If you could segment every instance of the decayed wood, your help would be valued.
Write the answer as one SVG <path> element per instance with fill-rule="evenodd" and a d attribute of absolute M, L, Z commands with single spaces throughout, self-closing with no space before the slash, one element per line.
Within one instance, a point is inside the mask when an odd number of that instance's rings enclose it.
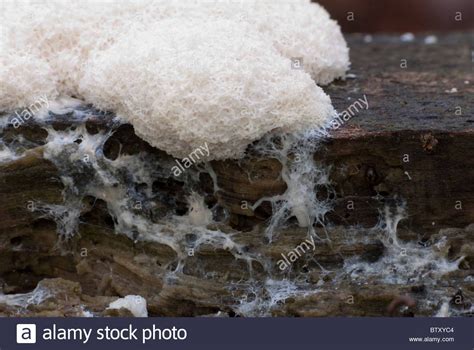
<path fill-rule="evenodd" d="M 426 240 L 441 229 L 450 240 L 450 259 L 465 257 L 461 270 L 441 280 L 438 290 L 452 296 L 462 290 L 463 302 L 452 306 L 469 311 L 474 293 L 472 285 L 466 279 L 473 271 L 473 229 L 463 229 L 474 221 L 474 123 L 473 108 L 474 78 L 469 46 L 470 33 L 440 37 L 438 44 L 402 43 L 395 37 L 375 37 L 372 43 L 364 43 L 361 36 L 349 36 L 354 78 L 336 82 L 325 88 L 339 112 L 348 108 L 354 100 L 366 95 L 369 108 L 358 113 L 332 134 L 314 156 L 317 161 L 331 167 L 331 180 L 336 191 L 335 208 L 326 219 L 336 227 L 330 229 L 331 243 L 318 244 L 313 253 L 295 263 L 292 277 L 301 276 L 314 285 L 323 278 L 331 280 L 331 274 L 323 276 L 313 258 L 330 270 L 338 270 L 347 258 L 359 256 L 369 262 L 377 260 L 384 252 L 384 246 L 377 237 L 354 243 L 345 239 L 344 230 L 353 226 L 368 228 L 375 226 L 384 205 L 396 198 L 406 200 L 408 219 L 400 223 L 399 237 L 404 240 Z M 63 186 L 55 165 L 41 157 L 46 133 L 33 121 L 18 129 L 6 128 L 1 136 L 7 144 L 20 134 L 32 144 L 23 158 L 0 165 L 0 277 L 4 294 L 30 292 L 41 282 L 56 292 L 55 305 L 50 301 L 22 310 L 23 315 L 81 315 L 80 303 L 98 314 L 115 314 L 104 309 L 114 297 L 138 293 L 147 299 L 150 314 L 164 316 L 191 316 L 213 314 L 221 310 L 233 316 L 235 303 L 246 290 L 229 290 L 227 283 L 250 279 L 263 281 L 267 276 L 257 260 L 251 268 L 225 250 L 205 247 L 192 257 L 183 274 L 174 279 L 170 274 L 177 254 L 166 245 L 132 240 L 115 232 L 104 202 L 85 200 L 78 234 L 66 242 L 58 241 L 55 223 L 27 209 L 29 201 L 58 204 L 63 200 Z M 217 201 L 230 212 L 228 231 L 239 230 L 236 240 L 253 253 L 265 255 L 273 262 L 306 238 L 306 231 L 289 225 L 271 245 L 264 238 L 264 226 L 271 213 L 271 207 L 264 203 L 254 211 L 242 207 L 242 200 L 252 204 L 260 198 L 283 193 L 287 187 L 280 177 L 281 165 L 276 159 L 263 159 L 250 156 L 242 160 L 212 162 L 220 190 L 214 198 L 212 180 L 204 174 L 200 180 L 201 191 L 207 193 L 209 202 Z M 348 280 L 337 287 L 339 291 L 292 298 L 273 311 L 273 315 L 322 316 L 349 315 L 387 315 L 387 308 L 391 301 L 401 295 L 409 294 L 418 301 L 417 308 L 408 310 L 406 314 L 431 315 L 439 304 L 426 305 L 424 287 L 419 285 L 381 285 L 376 288 L 362 287 Z M 121 154 L 151 153 L 161 160 L 171 158 L 140 140 L 128 124 L 119 127 L 103 150 L 111 160 Z M 157 179 L 153 190 L 174 198 L 180 211 L 186 211 L 183 187 L 178 181 Z M 90 133 L 110 129 L 114 124 L 111 115 L 90 116 L 86 125 Z M 56 118 L 54 127 L 59 129 L 84 123 L 66 116 Z M 19 312 L 18 308 L 0 304 L 0 314 L 13 315 Z M 161 204 L 151 218 L 169 210 L 165 202 Z M 271 269 L 275 278 L 284 276 L 274 265 Z M 407 59 L 407 69 L 399 67 L 402 59 Z M 454 87 L 458 93 L 448 93 Z"/>
<path fill-rule="evenodd" d="M 314 158 L 332 167 L 332 178 L 338 192 L 338 204 L 330 220 L 343 224 L 361 224 L 368 227 L 375 225 L 381 203 L 372 198 L 378 194 L 382 197 L 399 196 L 407 201 L 410 218 L 406 223 L 414 230 L 432 232 L 444 227 L 463 227 L 474 222 L 474 96 L 474 77 L 470 52 L 473 35 L 469 34 L 442 36 L 436 45 L 400 42 L 398 37 L 375 37 L 372 43 L 364 43 L 362 35 L 349 36 L 348 41 L 351 49 L 352 71 L 356 78 L 336 82 L 325 88 L 339 113 L 345 110 L 357 99 L 366 96 L 370 108 L 362 109 L 340 128 L 332 132 L 332 136 Z M 255 214 L 241 209 L 241 201 L 252 201 L 265 195 L 284 191 L 285 185 L 279 177 L 280 165 L 276 160 L 266 160 L 264 164 L 248 158 L 245 162 L 214 163 L 223 192 L 221 196 L 234 214 L 233 223 L 245 225 L 250 221 L 242 215 L 255 218 Z M 263 176 L 249 182 L 246 173 L 256 171 Z M 354 200 L 354 210 L 347 210 L 347 203 Z M 405 59 L 408 68 L 400 67 Z M 457 93 L 449 93 L 456 87 Z"/>

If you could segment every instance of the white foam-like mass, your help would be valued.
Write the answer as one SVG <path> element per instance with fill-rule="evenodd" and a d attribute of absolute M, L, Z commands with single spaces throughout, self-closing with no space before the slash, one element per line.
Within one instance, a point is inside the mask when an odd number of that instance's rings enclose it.
<path fill-rule="evenodd" d="M 148 317 L 147 304 L 146 300 L 142 297 L 138 295 L 128 295 L 123 298 L 118 299 L 113 302 L 109 303 L 108 309 L 119 309 L 123 308 L 127 309 L 136 317 Z"/>
<path fill-rule="evenodd" d="M 156 7 L 148 12 L 148 18 L 159 16 L 165 18 L 169 17 L 186 19 L 195 18 L 205 21 L 212 19 L 228 19 L 234 21 L 238 24 L 247 23 L 264 36 L 267 41 L 271 42 L 280 54 L 287 58 L 302 58 L 304 70 L 308 72 L 318 84 L 327 84 L 339 77 L 343 77 L 349 66 L 348 49 L 337 22 L 331 19 L 326 10 L 318 4 L 311 4 L 309 0 L 222 0 L 218 1 L 194 0 L 176 0 L 174 1 L 167 1 L 165 6 L 159 2 L 152 2 L 150 8 Z"/>
<path fill-rule="evenodd" d="M 324 126 L 334 113 L 330 99 L 314 82 L 325 84 L 344 75 L 349 66 L 348 49 L 338 26 L 321 6 L 303 0 L 266 2 L 248 0 L 244 1 L 149 1 L 105 3 L 83 2 L 76 4 L 61 2 L 47 2 L 22 6 L 18 2 L 3 3 L 0 70 L 0 110 L 11 110 L 33 104 L 40 95 L 52 101 L 59 96 L 77 97 L 104 109 L 116 112 L 133 124 L 138 135 L 151 144 L 177 157 L 184 157 L 207 142 L 210 153 L 208 159 L 236 158 L 242 156 L 248 144 L 273 131 L 291 132 Z M 302 70 L 294 66 L 294 60 L 302 64 Z"/>

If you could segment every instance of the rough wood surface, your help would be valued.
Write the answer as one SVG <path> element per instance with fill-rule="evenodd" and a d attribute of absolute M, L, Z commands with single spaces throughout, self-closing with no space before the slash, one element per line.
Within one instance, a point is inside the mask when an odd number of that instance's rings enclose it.
<path fill-rule="evenodd" d="M 413 229 L 436 230 L 442 227 L 462 227 L 474 222 L 474 74 L 472 68 L 471 48 L 474 42 L 470 34 L 441 36 L 437 45 L 425 45 L 419 40 L 412 43 L 400 42 L 398 37 L 375 36 L 371 43 L 365 43 L 362 35 L 353 35 L 348 37 L 351 53 L 353 79 L 333 83 L 325 89 L 339 112 L 344 111 L 357 99 L 366 94 L 369 107 L 366 111 L 362 109 L 342 127 L 332 133 L 332 137 L 315 157 L 333 167 L 332 177 L 337 187 L 339 202 L 332 219 L 339 223 L 373 226 L 380 203 L 373 196 L 391 197 L 398 195 L 406 200 L 409 206 L 410 218 L 409 223 Z M 215 166 L 225 192 L 221 195 L 232 205 L 233 212 L 240 214 L 240 200 L 252 201 L 265 195 L 284 191 L 285 184 L 277 179 L 281 167 L 277 161 L 267 161 L 262 164 L 249 160 L 238 165 L 234 162 L 219 163 Z M 250 171 L 260 174 L 261 179 L 248 182 L 243 174 Z M 356 202 L 354 212 L 345 210 L 348 199 Z M 463 210 L 455 210 L 456 201 L 462 201 Z M 402 59 L 407 59 L 407 69 L 401 68 Z M 457 93 L 450 93 L 452 88 L 457 88 Z"/>
<path fill-rule="evenodd" d="M 99 315 L 116 315 L 105 308 L 112 299 L 130 294 L 139 294 L 147 299 L 149 314 L 160 316 L 193 316 L 223 313 L 235 316 L 237 300 L 256 298 L 239 281 L 263 282 L 271 270 L 274 277 L 302 279 L 312 288 L 326 284 L 328 288 L 315 294 L 301 294 L 279 301 L 269 314 L 280 316 L 368 316 L 388 315 L 387 306 L 398 296 L 408 294 L 418 302 L 416 307 L 400 311 L 404 315 L 434 315 L 447 296 L 452 308 L 463 314 L 472 313 L 474 253 L 474 201 L 474 79 L 471 56 L 472 32 L 441 37 L 438 44 L 425 46 L 422 42 L 402 43 L 398 37 L 375 37 L 372 43 L 365 43 L 361 35 L 348 36 L 351 52 L 353 78 L 336 82 L 325 88 L 339 112 L 345 109 L 356 99 L 366 95 L 370 106 L 333 133 L 314 156 L 318 161 L 331 167 L 330 177 L 335 189 L 335 208 L 327 217 L 331 242 L 319 243 L 313 253 L 297 261 L 292 272 L 284 276 L 275 268 L 254 261 L 250 270 L 244 261 L 235 258 L 229 251 L 205 246 L 188 259 L 185 269 L 179 278 L 169 276 L 176 264 L 176 253 L 168 245 L 131 239 L 115 231 L 106 203 L 95 198 L 84 198 L 78 234 L 66 241 L 58 239 L 56 224 L 49 218 L 27 209 L 29 201 L 53 204 L 62 204 L 64 187 L 57 166 L 42 157 L 47 132 L 34 120 L 18 129 L 6 126 L 0 138 L 6 144 L 16 143 L 21 134 L 26 153 L 21 158 L 0 164 L 0 282 L 4 294 L 31 293 L 38 285 L 51 291 L 51 298 L 21 308 L 0 302 L 0 315 L 81 315 L 84 307 Z M 253 203 L 262 197 L 283 193 L 287 187 L 280 177 L 281 165 L 276 159 L 261 159 L 250 155 L 243 160 L 212 162 L 220 190 L 214 196 L 212 180 L 208 174 L 201 174 L 198 183 L 209 205 L 217 203 L 229 212 L 229 225 L 223 225 L 222 230 L 237 233 L 236 240 L 250 252 L 267 257 L 272 262 L 306 238 L 306 231 L 290 223 L 271 245 L 264 238 L 264 227 L 272 208 L 265 202 L 254 211 L 242 208 L 242 201 Z M 462 258 L 460 269 L 442 278 L 433 286 L 429 280 L 396 284 L 363 285 L 347 277 L 339 278 L 337 271 L 350 259 L 356 256 L 369 263 L 376 262 L 387 250 L 378 235 L 366 235 L 366 229 L 376 226 L 384 205 L 397 200 L 405 200 L 409 218 L 400 223 L 398 234 L 401 240 L 426 244 L 442 235 L 447 237 L 446 254 L 451 261 Z M 102 151 L 109 160 L 119 155 L 144 153 L 159 161 L 170 161 L 170 157 L 137 138 L 129 125 L 117 126 L 110 114 L 96 116 L 93 112 L 86 119 L 75 119 L 73 115 L 54 117 L 54 129 L 61 130 L 85 124 L 90 134 L 115 129 Z M 170 211 L 180 214 L 188 211 L 182 182 L 158 177 L 153 184 L 154 199 L 142 204 L 145 214 L 153 223 Z M 79 169 L 76 177 L 87 183 L 92 175 Z M 352 229 L 361 239 L 347 239 Z M 407 69 L 400 68 L 401 59 L 407 59 Z M 348 209 L 349 200 L 354 202 L 354 209 Z M 331 281 L 338 279 L 337 285 L 331 287 Z M 318 233 L 323 234 L 321 227 L 315 227 Z M 462 114 L 455 114 L 460 106 Z M 407 154 L 410 162 L 403 162 Z"/>

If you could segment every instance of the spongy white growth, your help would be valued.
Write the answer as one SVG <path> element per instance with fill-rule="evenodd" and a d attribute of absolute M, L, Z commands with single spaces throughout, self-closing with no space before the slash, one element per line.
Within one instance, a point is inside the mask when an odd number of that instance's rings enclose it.
<path fill-rule="evenodd" d="M 16 90 L 9 87 L 14 84 L 20 92 L 30 92 L 45 95 L 51 100 L 59 94 L 70 96 L 79 96 L 77 88 L 90 54 L 93 50 L 101 50 L 109 46 L 132 21 L 141 5 L 132 2 L 109 4 L 101 2 L 39 1 L 3 1 L 0 13 L 2 32 L 0 39 L 1 57 L 0 68 L 1 86 L 6 84 L 10 94 Z M 17 104 L 0 102 L 0 108 L 14 108 L 26 106 L 20 94 Z M 35 97 L 33 93 L 28 103 Z M 1 100 L 5 97 L 2 93 Z M 27 87 L 32 83 L 32 87 Z"/>
<path fill-rule="evenodd" d="M 349 65 L 348 49 L 337 22 L 331 19 L 326 10 L 317 4 L 311 4 L 309 0 L 279 0 L 267 1 L 257 0 L 223 1 L 195 1 L 171 1 L 169 7 L 163 12 L 169 16 L 175 16 L 182 15 L 205 18 L 228 18 L 240 23 L 245 22 L 250 24 L 270 41 L 281 55 L 290 59 L 302 59 L 303 67 L 313 78 L 319 84 L 327 84 L 337 78 L 344 77 Z"/>
<path fill-rule="evenodd" d="M 0 60 L 0 110 L 12 110 L 19 107 L 24 107 L 33 104 L 42 96 L 48 96 L 54 98 L 58 95 L 56 76 L 50 66 L 47 62 L 30 54 L 26 53 L 13 54 L 12 52 L 1 51 Z"/>
<path fill-rule="evenodd" d="M 249 143 L 274 130 L 289 132 L 322 126 L 334 113 L 329 97 L 314 83 L 326 83 L 343 76 L 349 65 L 348 50 L 338 26 L 319 5 L 303 1 L 286 1 L 266 2 L 247 0 L 222 2 L 198 1 L 145 1 L 108 3 L 82 2 L 74 4 L 67 2 L 46 2 L 22 6 L 16 2 L 4 2 L 0 18 L 2 25 L 0 71 L 0 110 L 10 110 L 32 104 L 40 94 L 51 100 L 62 95 L 77 97 L 120 114 L 133 124 L 138 135 L 153 145 L 177 157 L 184 157 L 205 143 L 209 145 L 209 159 L 240 157 Z M 291 59 L 302 59 L 303 69 L 292 69 Z"/>
<path fill-rule="evenodd" d="M 286 132 L 321 126 L 333 112 L 330 100 L 304 71 L 292 70 L 290 62 L 276 51 L 271 44 L 249 26 L 242 24 L 238 26 L 228 20 L 189 21 L 185 23 L 170 19 L 162 21 L 143 30 L 133 30 L 109 49 L 95 55 L 88 65 L 81 89 L 87 100 L 105 109 L 114 109 L 128 118 L 134 126 L 137 134 L 154 146 L 163 149 L 177 157 L 183 158 L 207 143 L 211 159 L 241 157 L 248 144 L 274 129 Z"/>
<path fill-rule="evenodd" d="M 273 42 L 278 51 L 287 58 L 302 58 L 304 68 L 318 84 L 328 84 L 337 78 L 344 77 L 349 67 L 349 50 L 341 33 L 339 25 L 335 21 L 330 19 L 329 15 L 324 8 L 316 4 L 309 4 L 305 1 L 287 5 L 283 11 L 277 0 L 270 7 L 265 3 L 257 2 L 256 10 L 258 14 L 255 22 L 260 31 L 266 34 Z"/>
<path fill-rule="evenodd" d="M 128 295 L 123 298 L 118 299 L 113 302 L 109 305 L 108 309 L 119 309 L 123 308 L 127 309 L 136 317 L 148 317 L 147 304 L 146 300 L 142 297 L 138 295 Z"/>

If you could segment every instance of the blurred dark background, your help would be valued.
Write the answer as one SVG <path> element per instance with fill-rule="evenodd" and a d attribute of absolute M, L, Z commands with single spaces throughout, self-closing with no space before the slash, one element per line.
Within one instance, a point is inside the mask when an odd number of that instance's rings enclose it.
<path fill-rule="evenodd" d="M 415 32 L 438 31 L 457 31 L 474 29 L 474 0 L 315 0 L 329 11 L 332 17 L 338 21 L 344 32 Z M 353 12 L 353 20 L 350 13 Z"/>

